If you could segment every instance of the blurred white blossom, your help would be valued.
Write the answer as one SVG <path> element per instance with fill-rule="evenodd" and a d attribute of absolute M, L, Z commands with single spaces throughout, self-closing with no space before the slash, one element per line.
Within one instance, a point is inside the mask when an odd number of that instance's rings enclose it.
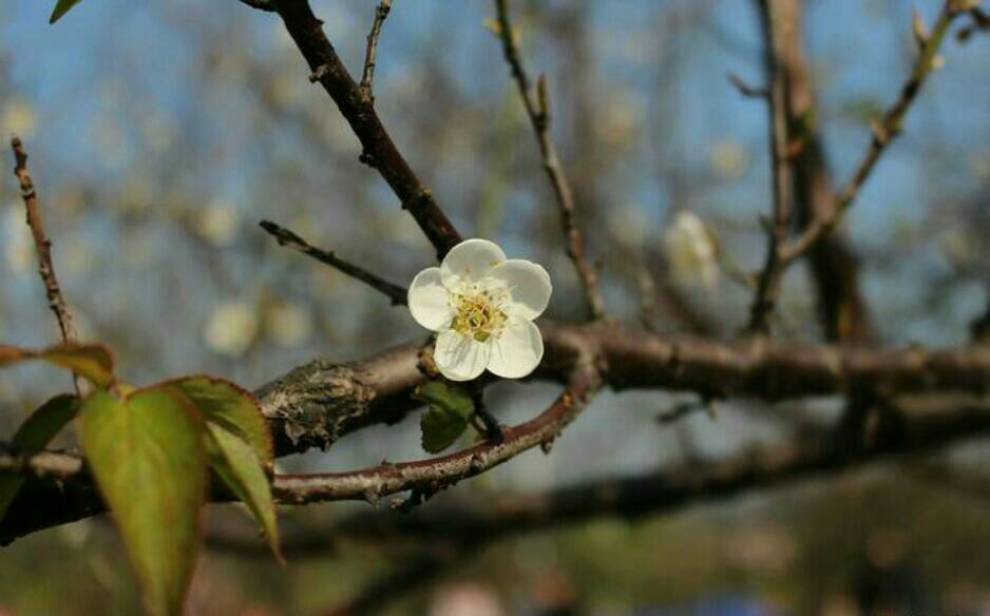
<path fill-rule="evenodd" d="M 196 229 L 202 237 L 212 244 L 219 247 L 229 246 L 235 238 L 240 222 L 239 212 L 230 203 L 220 201 L 210 204 L 203 212 Z"/>
<path fill-rule="evenodd" d="M 239 299 L 221 304 L 215 307 L 206 324 L 203 335 L 207 346 L 215 352 L 234 357 L 239 356 L 246 352 L 258 334 L 260 324 L 256 308 L 250 303 Z"/>
<path fill-rule="evenodd" d="M 729 181 L 737 179 L 745 173 L 748 163 L 747 151 L 738 143 L 731 140 L 722 140 L 714 145 L 710 153 L 710 164 L 714 172 L 720 180 Z"/>
<path fill-rule="evenodd" d="M 715 235 L 698 216 L 689 211 L 683 210 L 676 213 L 663 235 L 663 249 L 674 279 L 683 284 L 699 284 L 711 290 L 717 283 L 719 269 L 718 256 L 718 247 Z"/>
<path fill-rule="evenodd" d="M 487 588 L 474 583 L 461 583 L 454 585 L 441 587 L 436 593 L 430 603 L 428 616 L 502 616 L 506 613 L 502 609 L 494 592 Z"/>
<path fill-rule="evenodd" d="M 37 115 L 32 106 L 24 101 L 14 100 L 7 103 L 0 111 L 0 134 L 7 138 L 14 133 L 23 139 L 29 139 L 34 133 L 37 123 Z"/>
<path fill-rule="evenodd" d="M 288 303 L 281 303 L 271 308 L 266 315 L 266 329 L 273 342 L 279 346 L 286 348 L 292 348 L 300 346 L 311 337 L 313 330 L 313 320 L 310 312 L 305 306 Z"/>

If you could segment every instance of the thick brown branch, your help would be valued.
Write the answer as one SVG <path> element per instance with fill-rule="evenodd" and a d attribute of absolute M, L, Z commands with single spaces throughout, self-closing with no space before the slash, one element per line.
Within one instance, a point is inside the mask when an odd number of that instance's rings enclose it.
<path fill-rule="evenodd" d="M 361 160 L 377 169 L 399 199 L 402 205 L 414 218 L 436 250 L 438 258 L 442 258 L 448 250 L 461 241 L 461 236 L 439 206 L 428 189 L 414 172 L 398 150 L 382 124 L 371 102 L 362 95 L 361 87 L 353 79 L 324 33 L 321 21 L 316 18 L 306 0 L 270 0 L 312 71 L 311 79 L 319 82 L 330 96 L 362 144 Z"/>
<path fill-rule="evenodd" d="M 544 412 L 529 422 L 504 429 L 501 441 L 483 443 L 452 454 L 414 462 L 381 465 L 373 468 L 352 472 L 308 475 L 279 475 L 274 479 L 273 490 L 280 503 L 299 504 L 336 500 L 364 500 L 374 503 L 388 495 L 409 491 L 420 497 L 427 497 L 462 480 L 482 473 L 534 447 L 552 442 L 559 434 L 586 406 L 600 384 L 590 358 L 585 358 L 575 371 L 565 392 Z M 46 452 L 23 459 L 0 452 L 0 471 L 13 470 L 35 478 L 38 485 L 26 488 L 17 498 L 0 525 L 0 544 L 7 543 L 25 534 L 58 524 L 74 521 L 101 511 L 100 501 L 92 502 L 96 495 L 81 459 L 71 455 Z"/>
<path fill-rule="evenodd" d="M 499 26 L 498 33 L 502 44 L 505 57 L 517 86 L 527 114 L 532 125 L 543 162 L 544 169 L 551 184 L 560 213 L 568 254 L 577 272 L 590 313 L 594 319 L 602 319 L 605 315 L 604 303 L 599 286 L 597 273 L 589 262 L 585 253 L 584 237 L 576 222 L 573 192 L 563 170 L 549 133 L 550 115 L 547 88 L 543 76 L 539 80 L 536 93 L 531 91 L 531 84 L 522 62 L 508 10 L 508 0 L 495 0 Z"/>
<path fill-rule="evenodd" d="M 316 248 L 292 231 L 268 220 L 263 220 L 259 224 L 264 230 L 275 238 L 279 245 L 288 247 L 336 269 L 351 277 L 361 281 L 384 294 L 391 300 L 392 305 L 405 305 L 407 300 L 407 289 L 385 280 L 361 267 L 339 258 L 333 252 Z"/>
<path fill-rule="evenodd" d="M 486 442 L 453 454 L 416 462 L 394 464 L 388 463 L 359 472 L 280 476 L 275 483 L 275 495 L 282 503 L 299 504 L 335 500 L 368 500 L 374 503 L 383 496 L 411 490 L 432 494 L 461 480 L 481 473 L 508 460 L 529 449 L 553 441 L 566 426 L 583 410 L 598 387 L 599 380 L 589 360 L 576 371 L 564 393 L 544 412 L 527 423 L 503 429 L 501 439 L 496 442 Z"/>
<path fill-rule="evenodd" d="M 615 389 L 640 388 L 691 391 L 710 398 L 753 397 L 769 401 L 800 397 L 869 392 L 884 401 L 915 394 L 964 392 L 983 396 L 990 390 L 990 349 L 983 345 L 947 351 L 903 350 L 876 350 L 846 347 L 806 347 L 773 345 L 761 339 L 732 343 L 670 337 L 597 325 L 570 326 L 541 323 L 547 354 L 533 378 L 568 383 L 574 374 L 583 375 L 547 412 L 527 424 L 506 429 L 504 443 L 484 445 L 427 462 L 383 466 L 363 471 L 308 478 L 284 478 L 276 485 L 284 499 L 299 502 L 346 498 L 371 498 L 404 490 L 439 488 L 500 463 L 519 452 L 552 439 L 583 405 L 586 397 L 600 382 Z M 319 361 L 301 367 L 256 392 L 276 438 L 277 455 L 288 455 L 315 446 L 326 447 L 348 433 L 376 423 L 393 423 L 420 404 L 410 396 L 414 387 L 428 378 L 429 346 L 413 343 L 356 363 L 341 364 Z M 8 538 L 70 520 L 93 508 L 91 488 L 73 483 L 28 482 L 34 486 L 19 498 L 23 504 L 0 523 L 0 538 Z"/>
<path fill-rule="evenodd" d="M 747 397 L 771 401 L 823 395 L 844 395 L 850 391 L 873 391 L 884 397 L 923 392 L 966 392 L 980 394 L 990 390 L 990 348 L 977 346 L 945 351 L 873 349 L 820 346 L 775 345 L 759 341 L 725 343 L 609 327 L 560 325 L 541 322 L 547 354 L 533 378 L 564 383 L 578 356 L 601 357 L 603 383 L 616 389 L 637 388 L 695 392 L 712 398 Z M 327 447 L 346 434 L 373 424 L 397 422 L 420 404 L 409 396 L 414 387 L 428 379 L 429 344 L 418 343 L 401 346 L 365 360 L 341 364 L 318 360 L 298 368 L 256 391 L 275 434 L 278 452 L 283 455 L 315 447 Z"/>

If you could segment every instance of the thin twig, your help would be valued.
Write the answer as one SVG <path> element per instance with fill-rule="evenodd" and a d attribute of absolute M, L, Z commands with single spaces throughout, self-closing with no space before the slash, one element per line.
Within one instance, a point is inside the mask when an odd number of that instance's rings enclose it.
<path fill-rule="evenodd" d="M 755 98 L 769 100 L 770 94 L 767 88 L 763 88 L 750 85 L 739 76 L 730 72 L 727 76 L 730 82 L 739 92 L 743 96 L 749 98 Z"/>
<path fill-rule="evenodd" d="M 767 38 L 766 52 L 770 86 L 769 113 L 772 187 L 773 199 L 773 217 L 767 229 L 767 252 L 764 266 L 758 278 L 757 291 L 752 304 L 750 320 L 747 329 L 750 333 L 766 334 L 769 330 L 769 318 L 775 307 L 784 268 L 782 251 L 790 233 L 791 217 L 791 165 L 787 155 L 788 131 L 786 110 L 785 67 L 781 59 L 782 30 L 792 25 L 783 23 L 783 17 L 776 7 L 776 0 L 763 0 L 760 4 L 762 17 L 766 22 L 765 30 Z"/>
<path fill-rule="evenodd" d="M 373 103 L 374 97 L 372 91 L 378 41 L 383 24 L 391 9 L 392 0 L 382 0 L 376 8 L 372 27 L 367 37 L 367 44 L 366 53 L 360 86 L 361 94 L 369 103 Z"/>
<path fill-rule="evenodd" d="M 270 0 L 239 0 L 244 4 L 252 8 L 267 12 L 275 12 L 275 8 L 272 5 Z"/>
<path fill-rule="evenodd" d="M 954 19 L 966 13 L 960 0 L 946 0 L 930 35 L 919 41 L 920 49 L 918 57 L 908 79 L 902 87 L 899 97 L 885 113 L 882 119 L 872 127 L 873 137 L 865 154 L 847 183 L 838 194 L 834 207 L 822 212 L 817 212 L 818 216 L 808 224 L 804 231 L 787 245 L 781 253 L 785 267 L 803 255 L 823 236 L 832 231 L 852 204 L 882 155 L 893 140 L 900 134 L 904 118 L 930 74 L 938 67 L 938 51 Z"/>
<path fill-rule="evenodd" d="M 496 0 L 495 4 L 499 23 L 498 35 L 503 47 L 504 54 L 518 88 L 527 114 L 531 122 L 543 162 L 544 169 L 551 184 L 560 211 L 561 221 L 567 245 L 567 253 L 574 265 L 582 285 L 590 313 L 595 320 L 605 318 L 605 308 L 595 269 L 587 260 L 583 235 L 575 220 L 575 209 L 573 193 L 561 165 L 549 133 L 550 117 L 546 80 L 543 76 L 539 77 L 535 98 L 517 46 L 506 0 Z"/>
<path fill-rule="evenodd" d="M 391 305 L 405 305 L 407 301 L 407 289 L 399 285 L 389 282 L 359 266 L 339 258 L 331 251 L 322 250 L 311 245 L 294 232 L 268 220 L 263 220 L 259 224 L 263 229 L 275 238 L 279 245 L 288 247 L 334 268 L 351 277 L 361 281 L 387 296 L 391 301 Z"/>
<path fill-rule="evenodd" d="M 966 42 L 975 32 L 979 31 L 990 32 L 990 15 L 979 7 L 974 7 L 969 10 L 972 21 L 958 31 L 956 37 L 959 42 Z"/>
<path fill-rule="evenodd" d="M 15 136 L 10 140 L 15 159 L 14 172 L 19 184 L 26 211 L 26 221 L 31 231 L 38 261 L 40 277 L 43 283 L 49 307 L 55 316 L 59 328 L 61 339 L 65 344 L 77 340 L 71 314 L 64 299 L 56 275 L 51 252 L 52 243 L 46 235 L 40 210 L 37 193 L 27 167 L 28 156 L 19 137 Z M 74 383 L 78 394 L 80 390 L 80 380 L 74 376 Z"/>

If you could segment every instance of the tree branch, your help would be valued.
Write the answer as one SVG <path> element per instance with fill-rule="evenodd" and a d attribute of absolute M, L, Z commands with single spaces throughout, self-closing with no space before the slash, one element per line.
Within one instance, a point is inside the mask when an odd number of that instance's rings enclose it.
<path fill-rule="evenodd" d="M 26 222 L 31 231 L 39 267 L 39 275 L 44 286 L 49 308 L 55 316 L 63 343 L 71 343 L 77 339 L 71 315 L 63 296 L 56 275 L 51 252 L 52 243 L 45 232 L 36 190 L 27 168 L 28 156 L 19 137 L 13 135 L 11 145 L 15 159 L 14 173 L 18 181 L 26 212 Z M 77 394 L 82 390 L 83 385 L 80 377 L 73 377 L 73 383 Z"/>
<path fill-rule="evenodd" d="M 810 68 L 804 52 L 801 0 L 784 0 L 780 6 L 793 26 L 783 31 L 781 60 L 786 70 L 786 103 L 790 142 L 788 149 L 791 156 L 796 223 L 803 229 L 816 217 L 828 215 L 835 203 L 835 196 L 816 120 L 817 115 Z M 822 237 L 808 252 L 810 269 L 817 291 L 820 321 L 827 341 L 868 341 L 873 333 L 868 307 L 860 290 L 857 260 L 845 234 L 838 230 Z"/>
<path fill-rule="evenodd" d="M 67 343 L 75 340 L 76 336 L 71 317 L 57 280 L 51 253 L 52 242 L 46 235 L 40 210 L 37 193 L 27 167 L 28 156 L 20 139 L 15 135 L 10 142 L 15 158 L 14 172 L 19 184 L 26 211 L 26 221 L 31 231 L 39 264 L 39 275 L 44 285 L 49 307 L 55 316 L 59 328 L 62 341 Z"/>
<path fill-rule="evenodd" d="M 766 40 L 766 64 L 769 70 L 769 126 L 773 206 L 773 217 L 766 230 L 767 238 L 766 260 L 763 268 L 757 279 L 757 290 L 751 306 L 751 316 L 746 330 L 751 333 L 764 334 L 769 333 L 769 319 L 775 307 L 785 266 L 782 253 L 791 230 L 791 165 L 788 155 L 788 127 L 786 105 L 786 69 L 782 61 L 783 31 L 796 25 L 785 21 L 786 14 L 779 8 L 780 0 L 760 0 L 760 5 Z"/>
<path fill-rule="evenodd" d="M 552 187 L 559 208 L 568 254 L 576 270 L 584 291 L 585 298 L 592 318 L 599 320 L 605 318 L 605 309 L 595 269 L 589 264 L 586 256 L 583 235 L 575 220 L 575 207 L 573 193 L 561 166 L 558 155 L 549 135 L 550 115 L 546 81 L 542 75 L 538 81 L 535 101 L 531 88 L 530 81 L 522 62 L 508 10 L 508 0 L 495 0 L 496 9 L 499 26 L 498 35 L 503 47 L 505 59 L 509 65 L 534 132 L 543 162 L 544 169 Z"/>
<path fill-rule="evenodd" d="M 273 482 L 273 492 L 278 502 L 295 505 L 336 500 L 364 500 L 374 504 L 385 496 L 410 491 L 416 499 L 423 499 L 462 480 L 482 473 L 529 449 L 552 441 L 585 408 L 601 383 L 589 357 L 583 358 L 576 369 L 567 388 L 547 410 L 529 422 L 504 429 L 502 440 L 479 444 L 455 453 L 414 462 L 393 464 L 387 462 L 373 468 L 350 472 L 302 475 L 277 475 Z M 24 459 L 0 452 L 0 471 L 16 471 L 34 478 L 39 485 L 33 490 L 25 488 L 19 495 L 0 524 L 0 544 L 8 543 L 25 534 L 58 524 L 74 521 L 102 511 L 102 506 L 98 500 L 81 458 L 72 455 L 44 452 Z M 45 491 L 45 483 L 52 485 Z"/>
<path fill-rule="evenodd" d="M 833 230 L 845 212 L 852 204 L 882 155 L 893 140 L 900 134 L 904 118 L 930 74 L 936 69 L 938 51 L 954 19 L 964 14 L 963 3 L 958 0 L 946 0 L 930 35 L 920 42 L 919 54 L 909 77 L 901 89 L 899 97 L 885 113 L 881 121 L 873 126 L 873 137 L 866 152 L 849 180 L 839 193 L 833 207 L 826 211 L 820 211 L 799 236 L 789 243 L 783 252 L 783 261 L 788 265 L 807 252 L 820 238 Z"/>
<path fill-rule="evenodd" d="M 429 190 L 414 172 L 398 150 L 382 124 L 370 100 L 366 100 L 359 85 L 353 79 L 324 33 L 321 21 L 314 16 L 307 0 L 270 0 L 312 71 L 311 79 L 320 83 L 335 103 L 364 147 L 360 159 L 376 169 L 391 187 L 405 209 L 413 216 L 421 229 L 436 249 L 438 259 L 442 259 L 448 250 L 461 241 L 461 236 L 439 206 Z"/>
<path fill-rule="evenodd" d="M 369 103 L 373 103 L 374 99 L 372 91 L 374 75 L 376 64 L 376 54 L 378 41 L 383 24 L 391 9 L 392 0 L 382 0 L 376 8 L 372 27 L 367 37 L 367 45 L 362 78 L 359 86 L 363 97 Z"/>
<path fill-rule="evenodd" d="M 239 0 L 244 4 L 252 8 L 267 12 L 275 12 L 275 8 L 271 5 L 271 0 Z"/>
<path fill-rule="evenodd" d="M 579 356 L 600 357 L 603 383 L 617 390 L 634 388 L 692 392 L 714 399 L 748 397 L 771 401 L 826 395 L 844 395 L 850 391 L 874 391 L 885 397 L 926 392 L 966 392 L 982 394 L 990 390 L 990 347 L 976 346 L 952 350 L 931 351 L 918 348 L 902 350 L 853 347 L 777 345 L 758 340 L 727 343 L 610 327 L 562 325 L 543 321 L 540 325 L 546 348 L 545 357 L 532 379 L 565 383 Z M 326 448 L 345 435 L 373 424 L 397 422 L 421 404 L 409 396 L 415 387 L 430 378 L 431 350 L 426 342 L 403 345 L 364 360 L 337 364 L 320 359 L 300 367 L 255 391 L 269 420 L 280 456 L 313 447 Z"/>
<path fill-rule="evenodd" d="M 933 417 L 909 417 L 899 430 L 885 432 L 857 456 L 839 456 L 826 438 L 763 448 L 712 462 L 693 462 L 632 476 L 584 482 L 536 494 L 499 494 L 499 499 L 430 505 L 404 516 L 388 510 L 357 513 L 323 527 L 309 529 L 285 538 L 283 549 L 289 557 L 305 557 L 326 552 L 314 552 L 311 547 L 325 545 L 328 538 L 384 545 L 422 546 L 421 555 L 412 561 L 432 565 L 422 575 L 412 576 L 413 567 L 403 566 L 375 581 L 332 613 L 363 613 L 345 608 L 380 606 L 444 574 L 450 566 L 476 554 L 487 545 L 513 537 L 604 519 L 634 520 L 678 511 L 697 503 L 732 498 L 751 491 L 774 489 L 826 475 L 833 475 L 892 460 L 911 459 L 967 439 L 990 434 L 990 414 L 963 410 L 943 412 Z M 256 555 L 267 556 L 264 545 L 252 537 Z M 408 583 L 389 585 L 385 581 L 403 580 Z M 244 542 L 226 542 L 230 545 L 243 546 Z"/>
<path fill-rule="evenodd" d="M 294 232 L 275 223 L 264 219 L 259 224 L 264 230 L 275 238 L 279 245 L 288 247 L 334 268 L 351 277 L 361 281 L 387 296 L 391 301 L 392 305 L 405 305 L 407 300 L 407 289 L 385 280 L 359 266 L 339 258 L 331 251 L 327 251 L 314 247 Z"/>

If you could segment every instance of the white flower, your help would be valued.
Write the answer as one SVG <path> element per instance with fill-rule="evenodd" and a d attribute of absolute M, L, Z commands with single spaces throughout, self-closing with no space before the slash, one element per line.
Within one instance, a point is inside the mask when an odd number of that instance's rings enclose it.
<path fill-rule="evenodd" d="M 259 329 L 259 318 L 253 305 L 244 301 L 231 301 L 217 306 L 210 315 L 204 330 L 204 336 L 206 343 L 210 349 L 216 352 L 233 357 L 241 356 L 248 350 L 255 339 Z"/>
<path fill-rule="evenodd" d="M 521 378 L 532 372 L 542 359 L 544 349 L 540 330 L 531 322 L 546 309 L 552 290 L 549 274 L 542 266 L 523 259 L 508 259 L 496 244 L 482 239 L 468 239 L 453 247 L 438 267 L 426 268 L 414 278 L 408 293 L 408 304 L 413 317 L 423 327 L 438 332 L 434 356 L 438 368 L 445 377 L 454 381 L 466 381 L 476 378 L 486 369 L 503 378 Z"/>
<path fill-rule="evenodd" d="M 681 210 L 675 214 L 672 221 L 663 235 L 663 248 L 674 278 L 683 283 L 695 284 L 699 282 L 705 287 L 711 289 L 716 285 L 719 271 L 718 256 L 718 247 L 715 236 L 698 216 L 689 211 Z"/>

